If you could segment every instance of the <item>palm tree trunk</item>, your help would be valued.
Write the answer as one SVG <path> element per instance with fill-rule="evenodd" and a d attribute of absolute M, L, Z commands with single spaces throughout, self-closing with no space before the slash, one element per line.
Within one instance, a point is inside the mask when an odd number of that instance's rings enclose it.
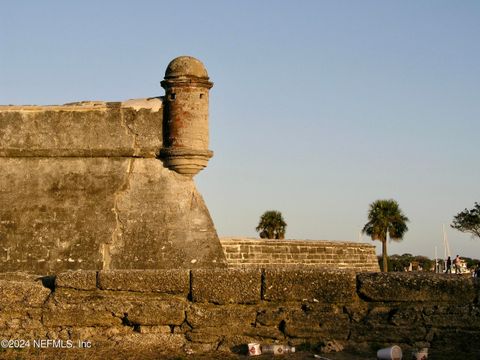
<path fill-rule="evenodd" d="M 387 255 L 387 243 L 386 239 L 384 240 L 382 240 L 382 258 L 383 268 L 383 272 L 388 272 Z"/>

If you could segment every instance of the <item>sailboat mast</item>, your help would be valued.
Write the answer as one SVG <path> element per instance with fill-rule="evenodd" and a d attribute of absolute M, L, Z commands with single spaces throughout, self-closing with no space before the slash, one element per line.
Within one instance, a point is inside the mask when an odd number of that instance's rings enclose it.
<path fill-rule="evenodd" d="M 445 225 L 443 223 L 443 234 L 444 242 L 445 254 L 445 258 L 447 258 L 447 256 L 451 256 L 451 254 L 448 241 L 447 234 L 445 229 Z"/>

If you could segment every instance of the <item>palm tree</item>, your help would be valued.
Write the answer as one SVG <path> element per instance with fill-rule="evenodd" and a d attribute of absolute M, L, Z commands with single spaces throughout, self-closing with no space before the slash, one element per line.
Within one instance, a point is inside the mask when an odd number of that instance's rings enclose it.
<path fill-rule="evenodd" d="M 260 238 L 273 239 L 284 239 L 287 225 L 282 216 L 281 212 L 272 210 L 265 212 L 261 217 L 258 225 L 255 230 L 259 232 Z"/>
<path fill-rule="evenodd" d="M 374 240 L 378 240 L 382 242 L 382 249 L 383 269 L 384 273 L 388 271 L 387 260 L 387 232 L 390 239 L 400 241 L 408 229 L 406 224 L 409 220 L 403 213 L 398 204 L 395 200 L 392 199 L 388 200 L 378 200 L 370 204 L 368 215 L 368 221 L 365 225 L 362 231 Z"/>

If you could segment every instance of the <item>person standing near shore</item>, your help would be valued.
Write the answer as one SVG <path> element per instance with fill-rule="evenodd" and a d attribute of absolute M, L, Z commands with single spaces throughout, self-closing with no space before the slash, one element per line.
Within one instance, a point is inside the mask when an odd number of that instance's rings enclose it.
<path fill-rule="evenodd" d="M 460 274 L 461 272 L 460 268 L 461 264 L 461 260 L 458 254 L 454 260 L 455 272 L 456 274 Z"/>
<path fill-rule="evenodd" d="M 452 262 L 450 257 L 449 255 L 446 261 L 446 269 L 445 273 L 451 273 L 451 268 Z"/>

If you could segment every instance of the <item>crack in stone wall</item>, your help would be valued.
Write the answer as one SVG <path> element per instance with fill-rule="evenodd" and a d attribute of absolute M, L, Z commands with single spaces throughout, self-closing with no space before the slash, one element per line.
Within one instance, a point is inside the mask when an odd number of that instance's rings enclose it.
<path fill-rule="evenodd" d="M 122 195 L 129 190 L 130 180 L 134 165 L 135 157 L 139 156 L 141 152 L 137 142 L 137 138 L 138 134 L 128 125 L 124 109 L 119 109 L 120 122 L 127 135 L 132 137 L 133 157 L 128 158 L 128 162 L 126 176 L 124 181 L 116 192 L 114 193 L 113 206 L 112 210 L 115 216 L 115 227 L 111 236 L 110 242 L 104 243 L 102 246 L 103 269 L 107 270 L 111 268 L 111 256 L 112 248 L 119 244 L 121 241 L 124 225 L 122 221 L 118 204 Z"/>
<path fill-rule="evenodd" d="M 123 110 L 120 110 L 121 123 L 124 128 L 127 135 L 132 136 L 132 140 L 133 156 L 136 157 L 140 156 L 141 152 L 141 150 L 138 144 L 137 138 L 139 134 L 135 132 L 133 128 L 128 124 L 125 113 L 125 110 L 121 109 Z"/>
<path fill-rule="evenodd" d="M 103 269 L 106 270 L 110 269 L 111 261 L 111 253 L 112 247 L 118 246 L 121 241 L 122 233 L 123 235 L 124 224 L 121 219 L 121 212 L 119 208 L 119 203 L 122 196 L 129 190 L 130 186 L 130 182 L 134 167 L 135 158 L 129 158 L 127 168 L 125 179 L 118 190 L 114 193 L 113 206 L 112 210 L 115 216 L 115 227 L 112 233 L 111 238 L 109 243 L 103 244 L 102 254 L 103 256 Z"/>

